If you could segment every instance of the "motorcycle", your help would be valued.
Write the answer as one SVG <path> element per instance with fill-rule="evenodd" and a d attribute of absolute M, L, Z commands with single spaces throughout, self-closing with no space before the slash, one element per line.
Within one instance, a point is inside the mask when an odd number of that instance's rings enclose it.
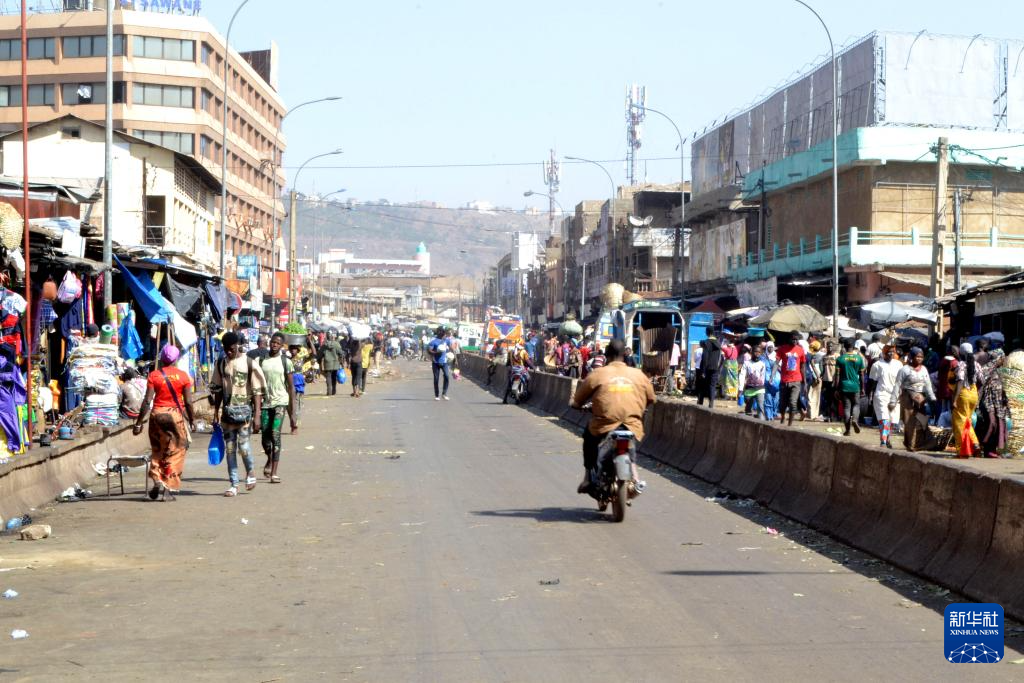
<path fill-rule="evenodd" d="M 528 396 L 529 371 L 523 366 L 516 365 L 510 368 L 511 380 L 511 386 L 510 393 L 515 403 L 518 405 L 526 401 Z"/>
<path fill-rule="evenodd" d="M 612 521 L 618 523 L 624 520 L 626 508 L 631 506 L 633 500 L 645 490 L 646 482 L 635 479 L 634 472 L 637 441 L 635 435 L 623 426 L 609 433 L 599 446 L 597 467 L 590 472 L 590 495 L 597 500 L 601 512 L 605 512 L 610 504 L 612 509 Z"/>

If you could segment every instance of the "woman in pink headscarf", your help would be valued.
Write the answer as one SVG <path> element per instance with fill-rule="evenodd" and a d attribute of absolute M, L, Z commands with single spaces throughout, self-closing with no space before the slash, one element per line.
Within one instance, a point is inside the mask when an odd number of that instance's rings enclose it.
<path fill-rule="evenodd" d="M 149 374 L 147 381 L 147 389 L 142 408 L 132 432 L 137 435 L 142 432 L 142 426 L 147 416 L 152 413 L 149 423 L 149 438 L 152 450 L 149 474 L 154 483 L 149 493 L 150 500 L 155 500 L 162 494 L 165 501 L 172 500 L 180 490 L 181 477 L 188 449 L 189 431 L 195 429 L 192 408 L 192 381 L 189 375 L 173 366 L 180 356 L 180 352 L 176 346 L 169 344 L 162 349 L 159 357 L 160 367 Z"/>

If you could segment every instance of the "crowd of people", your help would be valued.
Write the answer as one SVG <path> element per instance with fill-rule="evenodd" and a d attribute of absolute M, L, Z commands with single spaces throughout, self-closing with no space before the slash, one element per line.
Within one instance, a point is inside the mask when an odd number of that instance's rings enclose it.
<path fill-rule="evenodd" d="M 970 343 L 942 345 L 937 338 L 927 348 L 896 343 L 876 333 L 869 344 L 862 340 L 846 339 L 839 343 L 797 333 L 781 335 L 779 344 L 767 339 L 719 340 L 710 329 L 695 358 L 697 402 L 713 407 L 717 395 L 738 402 L 746 414 L 792 426 L 794 419 L 841 423 L 844 435 L 861 431 L 862 423 L 877 426 L 880 445 L 893 449 L 892 433 L 902 431 L 904 448 L 913 451 L 946 448 L 961 457 L 1003 457 L 1008 435 L 1009 405 L 999 369 L 1007 358 L 1003 349 L 993 348 L 989 339 L 979 338 L 976 350 Z M 931 426 L 952 430 L 948 447 Z"/>

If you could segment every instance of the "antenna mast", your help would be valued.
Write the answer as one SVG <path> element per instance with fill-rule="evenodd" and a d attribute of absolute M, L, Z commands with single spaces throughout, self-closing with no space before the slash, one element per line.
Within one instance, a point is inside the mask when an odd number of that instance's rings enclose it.
<path fill-rule="evenodd" d="M 627 141 L 626 173 L 629 186 L 636 185 L 636 152 L 641 146 L 642 125 L 646 114 L 645 105 L 646 101 L 645 86 L 634 84 L 627 88 L 626 105 Z"/>
<path fill-rule="evenodd" d="M 559 192 L 560 174 L 560 163 L 557 158 L 555 149 L 550 149 L 550 156 L 548 161 L 544 162 L 544 182 L 547 187 L 549 202 L 549 234 L 555 234 L 554 220 L 555 200 L 553 196 Z"/>

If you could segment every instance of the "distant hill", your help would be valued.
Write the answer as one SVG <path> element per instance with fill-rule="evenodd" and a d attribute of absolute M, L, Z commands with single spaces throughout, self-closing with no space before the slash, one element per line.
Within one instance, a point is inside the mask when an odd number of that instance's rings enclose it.
<path fill-rule="evenodd" d="M 480 276 L 511 249 L 511 233 L 535 231 L 544 238 L 548 233 L 548 214 L 527 214 L 499 208 L 487 213 L 466 209 L 435 208 L 431 206 L 373 203 L 315 202 L 300 202 L 298 215 L 298 255 L 304 255 L 331 248 L 347 248 L 362 258 L 413 258 L 418 244 L 423 241 L 431 252 L 432 274 Z"/>

